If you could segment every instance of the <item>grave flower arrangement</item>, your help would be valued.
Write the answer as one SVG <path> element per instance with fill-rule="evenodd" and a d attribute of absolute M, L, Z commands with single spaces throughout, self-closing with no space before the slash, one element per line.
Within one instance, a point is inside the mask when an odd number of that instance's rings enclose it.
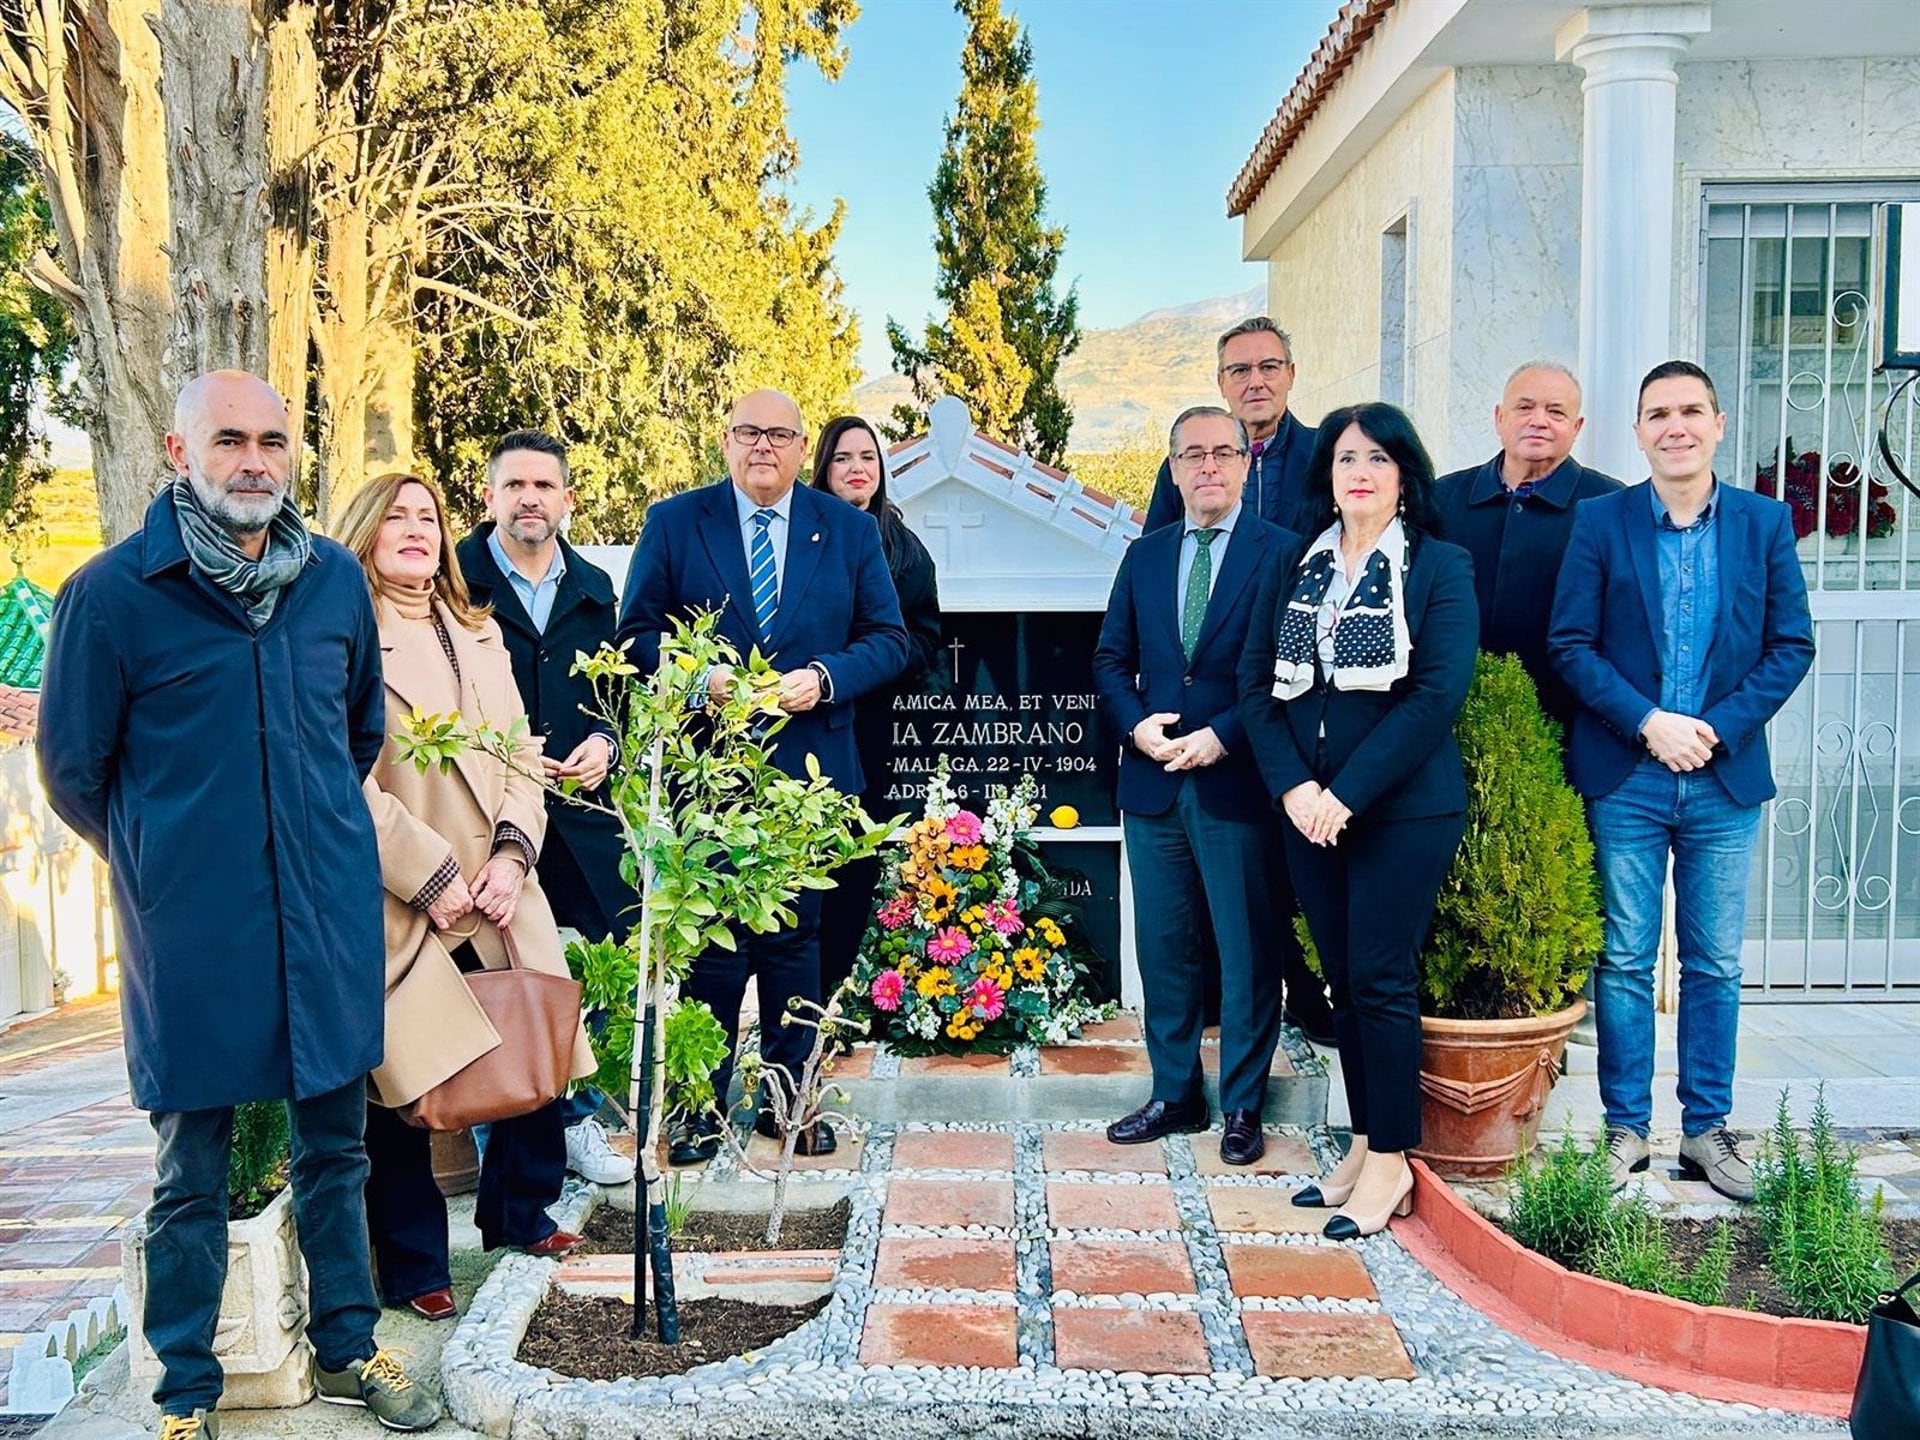
<path fill-rule="evenodd" d="M 1014 788 L 989 787 L 983 815 L 954 801 L 943 761 L 928 784 L 923 814 L 886 853 L 880 893 L 885 897 L 866 933 L 853 980 L 853 1012 L 869 1021 L 869 1034 L 909 1053 L 1005 1052 L 1021 1043 L 1061 1043 L 1107 1012 L 1085 994 L 1085 969 L 1074 959 L 1065 926 L 1071 915 L 1045 898 L 1042 880 L 1023 859 L 1023 842 L 1037 812 L 1030 777 Z"/>

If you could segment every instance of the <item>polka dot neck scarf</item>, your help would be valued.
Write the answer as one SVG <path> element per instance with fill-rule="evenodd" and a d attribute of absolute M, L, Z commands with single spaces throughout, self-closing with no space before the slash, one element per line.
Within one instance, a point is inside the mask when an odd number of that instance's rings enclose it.
<path fill-rule="evenodd" d="M 1332 633 L 1331 685 L 1343 691 L 1385 691 L 1407 674 L 1412 646 L 1403 608 L 1408 539 L 1403 523 L 1397 518 L 1386 528 L 1338 609 Z M 1293 700 L 1313 687 L 1318 672 L 1317 652 L 1321 635 L 1320 614 L 1339 565 L 1340 525 L 1338 521 L 1316 538 L 1298 565 L 1276 643 L 1272 696 L 1281 701 Z"/>

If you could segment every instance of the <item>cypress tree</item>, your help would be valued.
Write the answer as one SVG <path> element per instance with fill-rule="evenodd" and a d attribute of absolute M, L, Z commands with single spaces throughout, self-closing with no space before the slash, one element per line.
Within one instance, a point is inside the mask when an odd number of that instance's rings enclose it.
<path fill-rule="evenodd" d="M 1053 464 L 1064 458 L 1073 414 L 1058 388 L 1058 367 L 1079 343 L 1076 294 L 1057 299 L 1053 288 L 1066 230 L 1044 223 L 1046 187 L 1036 156 L 1037 94 L 1029 36 L 996 0 L 954 0 L 971 29 L 962 56 L 962 85 L 928 194 L 935 215 L 936 295 L 947 316 L 929 322 L 919 344 L 895 321 L 887 323 L 895 371 L 911 378 L 921 407 L 945 391 L 966 398 L 981 428 Z M 902 439 L 924 424 L 915 408 L 896 407 L 891 434 Z"/>

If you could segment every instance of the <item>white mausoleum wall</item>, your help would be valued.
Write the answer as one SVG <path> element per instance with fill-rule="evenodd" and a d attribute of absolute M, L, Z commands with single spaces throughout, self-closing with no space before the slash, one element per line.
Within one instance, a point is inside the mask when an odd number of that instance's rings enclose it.
<path fill-rule="evenodd" d="M 1454 82 L 1451 71 L 1438 80 L 1287 236 L 1268 264 L 1269 313 L 1293 337 L 1298 371 L 1290 407 L 1305 421 L 1315 424 L 1329 408 L 1379 397 L 1382 233 L 1411 208 L 1410 410 L 1423 432 L 1443 419 L 1449 388 L 1448 334 L 1452 299 Z"/>
<path fill-rule="evenodd" d="M 1443 423 L 1421 422 L 1423 434 L 1442 472 L 1483 460 L 1497 448 L 1490 415 L 1508 375 L 1520 364 L 1543 357 L 1577 368 L 1579 348 L 1579 294 L 1583 104 L 1578 69 L 1569 65 L 1461 67 L 1455 71 L 1451 330 L 1448 337 L 1451 380 Z"/>
<path fill-rule="evenodd" d="M 1714 182 L 1786 182 L 1824 180 L 1920 179 L 1920 55 L 1802 60 L 1764 59 L 1680 63 L 1676 120 L 1676 253 L 1688 262 L 1675 265 L 1674 344 L 1676 353 L 1691 354 L 1699 347 L 1699 266 L 1702 187 Z"/>

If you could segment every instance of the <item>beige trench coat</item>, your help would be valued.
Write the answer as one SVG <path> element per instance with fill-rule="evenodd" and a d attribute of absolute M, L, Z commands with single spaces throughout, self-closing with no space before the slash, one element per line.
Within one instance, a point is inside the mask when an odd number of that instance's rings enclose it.
<path fill-rule="evenodd" d="M 536 781 L 479 752 L 462 753 L 449 771 L 397 763 L 392 734 L 417 704 L 433 712 L 452 679 L 443 668 L 429 680 L 424 667 L 446 665 L 433 629 L 398 619 L 382 604 L 380 636 L 388 721 L 386 746 L 364 788 L 376 828 L 383 883 L 386 956 L 385 1059 L 373 1075 L 378 1100 L 387 1106 L 405 1105 L 501 1043 L 448 952 L 466 938 L 489 970 L 507 965 L 499 929 L 475 911 L 444 936 L 433 928 L 426 913 L 408 904 L 450 854 L 469 886 L 490 856 L 496 825 L 505 820 L 540 844 L 547 826 L 542 789 Z M 505 731 L 525 714 L 498 625 L 490 618 L 479 631 L 468 630 L 443 609 L 441 614 L 459 660 L 461 715 Z M 568 974 L 554 917 L 535 870 L 527 876 L 510 927 L 523 967 L 559 975 Z M 583 1027 L 576 1034 L 571 1074 L 585 1077 L 597 1068 Z M 537 773 L 542 742 L 536 735 L 523 742 L 519 764 Z"/>

